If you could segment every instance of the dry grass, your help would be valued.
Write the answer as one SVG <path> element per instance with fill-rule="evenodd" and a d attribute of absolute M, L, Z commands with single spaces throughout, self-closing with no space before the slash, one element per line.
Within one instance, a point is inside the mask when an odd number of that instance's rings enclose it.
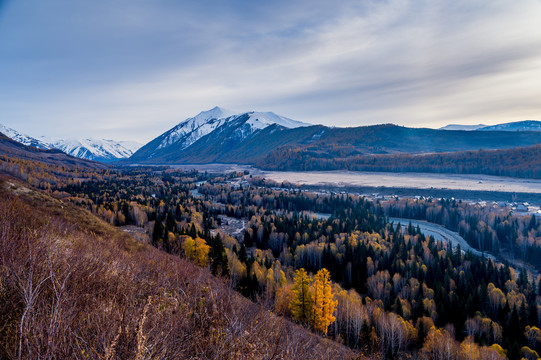
<path fill-rule="evenodd" d="M 14 193 L 20 183 L 10 187 L 0 180 L 0 358 L 13 359 L 305 359 L 332 359 L 353 358 L 355 354 L 339 344 L 319 337 L 243 298 L 206 270 L 138 242 L 119 230 L 111 227 L 87 212 L 34 191 Z"/>

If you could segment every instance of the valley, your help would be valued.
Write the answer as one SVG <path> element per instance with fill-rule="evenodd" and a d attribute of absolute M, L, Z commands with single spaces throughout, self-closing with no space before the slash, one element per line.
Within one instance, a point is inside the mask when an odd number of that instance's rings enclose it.
<path fill-rule="evenodd" d="M 163 166 L 93 167 L 91 161 L 86 168 L 56 164 L 43 165 L 32 149 L 4 140 L 5 145 L 18 150 L 0 158 L 0 169 L 12 178 L 5 189 L 7 197 L 29 195 L 44 198 L 61 212 L 66 205 L 79 210 L 65 216 L 82 216 L 89 221 L 98 218 L 109 225 L 97 232 L 118 231 L 135 245 L 153 249 L 152 257 L 170 256 L 196 266 L 214 281 L 227 284 L 227 289 L 270 314 L 299 324 L 298 336 L 321 336 L 338 341 L 328 350 L 342 357 L 394 358 L 425 353 L 439 348 L 430 338 L 439 336 L 457 349 L 467 346 L 496 359 L 502 359 L 500 348 L 513 354 L 517 347 L 530 345 L 518 327 L 505 325 L 516 316 L 527 326 L 538 325 L 537 305 L 541 247 L 536 239 L 541 237 L 541 223 L 529 213 L 517 214 L 509 206 L 429 197 L 362 195 L 349 190 L 357 186 L 403 186 L 417 186 L 419 191 L 439 186 L 453 192 L 482 190 L 491 193 L 496 189 L 513 191 L 525 189 L 537 193 L 538 181 L 485 176 L 475 184 L 474 176 L 454 176 L 427 174 L 384 174 L 345 172 L 269 172 L 243 165 L 219 164 Z M 307 281 L 311 284 L 301 296 L 314 297 L 319 286 L 326 288 L 332 301 L 330 310 L 316 301 L 308 303 L 306 312 L 298 309 L 299 281 Z M 479 257 L 481 252 L 494 254 L 497 259 L 508 259 L 513 266 L 494 260 L 491 256 Z M 475 328 L 482 322 L 489 323 L 495 333 Z M 418 226 L 396 227 L 396 219 L 402 219 Z M 326 317 L 311 316 L 311 311 L 331 311 Z M 20 181 L 30 182 L 25 192 L 18 191 Z M 131 295 L 141 306 L 150 300 Z M 195 356 L 199 351 L 189 346 L 184 351 Z M 210 347 L 211 354 L 221 354 L 220 349 Z M 165 300 L 148 288 L 153 298 Z M 198 333 L 200 340 L 208 341 L 205 333 Z M 501 292 L 503 297 L 496 301 L 492 296 Z M 476 340 L 468 331 L 487 340 Z M 105 342 L 115 340 L 113 331 Z M 528 309 L 518 316 L 517 308 Z M 170 342 L 168 350 L 178 349 Z M 389 329 L 396 329 L 396 335 L 389 334 Z M 274 318 L 264 318 L 269 325 Z M 92 351 L 105 352 L 104 347 Z M 233 326 L 227 321 L 222 326 Z"/>
<path fill-rule="evenodd" d="M 0 134 L 0 171 L 8 177 L 5 197 L 38 196 L 62 212 L 66 204 L 77 209 L 65 215 L 69 220 L 82 210 L 92 235 L 96 230 L 95 221 L 101 218 L 98 233 L 116 231 L 134 247 L 143 247 L 153 263 L 168 255 L 182 262 L 175 266 L 196 266 L 209 280 L 224 284 L 219 297 L 238 297 L 226 318 L 231 319 L 250 304 L 259 308 L 250 312 L 267 325 L 254 331 L 263 340 L 262 349 L 268 348 L 266 341 L 277 341 L 274 335 L 261 332 L 277 320 L 299 326 L 294 335 L 313 342 L 319 350 L 325 340 L 334 340 L 325 353 L 297 352 L 295 358 L 330 358 L 391 359 L 420 356 L 440 350 L 443 342 L 467 359 L 466 347 L 479 354 L 478 359 L 519 359 L 520 349 L 541 350 L 528 334 L 541 323 L 541 223 L 538 219 L 541 203 L 541 181 L 535 165 L 540 146 L 508 148 L 521 141 L 536 141 L 541 133 L 527 131 L 510 136 L 502 131 L 469 131 L 410 129 L 388 125 L 357 128 L 348 132 L 295 122 L 271 113 L 250 112 L 233 115 L 224 109 L 216 108 L 189 119 L 141 149 L 131 158 L 107 164 L 70 156 L 61 151 L 26 146 Z M 206 354 L 184 342 L 184 351 L 169 341 L 167 350 L 195 356 L 224 358 L 223 348 L 208 347 Z M 165 300 L 151 288 L 145 288 L 146 298 L 130 293 L 138 313 L 148 312 L 149 298 Z M 117 350 L 102 347 L 85 349 L 98 353 L 131 353 L 128 343 L 143 339 L 127 337 Z M 474 150 L 440 153 L 434 151 L 450 151 L 505 140 L 500 150 Z M 232 326 L 249 327 L 237 318 L 214 326 L 230 332 Z M 420 146 L 403 144 L 423 136 L 433 138 Z M 456 139 L 453 145 L 438 146 L 442 136 Z M 198 341 L 210 341 L 205 332 L 199 332 Z M 88 296 L 82 288 L 69 296 Z M 281 342 L 280 351 L 289 351 L 289 345 Z M 221 317 L 213 311 L 209 324 Z M 346 146 L 336 145 L 340 137 L 346 139 Z M 514 167 L 502 167 L 505 161 L 513 161 Z M 196 292 L 208 289 L 192 283 Z M 157 281 L 170 281 L 166 272 Z M 11 342 L 9 351 L 22 348 Z M 199 301 L 191 295 L 181 301 Z M 76 326 L 67 321 L 66 330 Z M 163 319 L 152 326 L 164 326 Z M 201 326 L 183 322 L 185 327 Z M 1 289 L 0 296 L 10 296 Z"/>
<path fill-rule="evenodd" d="M 413 197 L 420 196 L 438 198 L 456 198 L 471 202 L 486 201 L 495 201 L 511 207 L 527 202 L 526 213 L 536 213 L 541 205 L 541 180 L 474 174 L 445 174 L 349 171 L 276 171 L 262 170 L 254 166 L 234 164 L 181 164 L 177 165 L 167 165 L 172 168 L 187 171 L 196 171 L 212 173 L 238 172 L 264 178 L 275 183 L 279 187 L 283 185 L 287 187 L 299 187 L 306 190 L 317 191 L 332 191 L 338 193 L 344 192 L 369 196 L 408 196 Z"/>
<path fill-rule="evenodd" d="M 289 1 L 0 1 L 0 350 L 2 360 L 541 360 L 541 81 L 540 25 L 541 1 L 405 1 L 401 0 Z"/>
<path fill-rule="evenodd" d="M 537 194 L 541 193 L 541 180 L 520 179 L 514 178 L 482 175 L 446 174 L 414 173 L 361 172 L 347 171 L 310 171 L 304 172 L 282 171 L 266 171 L 260 172 L 256 170 L 253 173 L 278 183 L 287 182 L 291 184 L 343 187 L 376 187 L 396 188 L 458 190 L 496 192 L 517 193 L 530 193 Z"/>
<path fill-rule="evenodd" d="M 193 170 L 212 173 L 239 172 L 244 172 L 280 183 L 288 183 L 292 185 L 311 185 L 339 187 L 372 187 L 424 189 L 459 190 L 490 192 L 541 194 L 541 180 L 516 178 L 475 174 L 448 174 L 414 173 L 376 172 L 348 171 L 274 171 L 262 170 L 249 165 L 231 164 L 212 164 L 189 164 L 167 165 L 173 168 L 188 171 Z"/>

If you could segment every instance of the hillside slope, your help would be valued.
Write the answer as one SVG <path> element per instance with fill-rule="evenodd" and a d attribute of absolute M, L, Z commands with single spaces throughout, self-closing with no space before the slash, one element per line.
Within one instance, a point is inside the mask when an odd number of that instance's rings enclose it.
<path fill-rule="evenodd" d="M 2 177 L 0 181 L 0 322 L 0 358 L 12 359 L 57 358 L 88 359 L 208 359 L 271 359 L 345 359 L 353 357 L 354 353 L 340 345 L 312 334 L 300 327 L 271 313 L 237 294 L 208 271 L 135 240 L 125 233 L 106 224 L 86 211 L 31 188 L 15 179 Z"/>

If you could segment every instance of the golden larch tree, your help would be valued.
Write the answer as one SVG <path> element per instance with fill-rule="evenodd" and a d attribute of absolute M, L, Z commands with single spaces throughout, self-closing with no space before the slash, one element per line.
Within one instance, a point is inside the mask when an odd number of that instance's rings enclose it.
<path fill-rule="evenodd" d="M 328 326 L 336 320 L 335 316 L 333 315 L 337 305 L 338 301 L 334 299 L 334 294 L 332 290 L 330 279 L 330 274 L 327 269 L 323 268 L 315 275 L 313 286 L 314 286 L 314 305 L 312 322 L 315 329 L 326 335 L 327 334 Z"/>

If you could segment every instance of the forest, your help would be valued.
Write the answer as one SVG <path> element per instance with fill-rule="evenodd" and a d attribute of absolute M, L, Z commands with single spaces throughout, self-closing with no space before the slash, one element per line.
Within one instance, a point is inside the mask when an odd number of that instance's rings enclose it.
<path fill-rule="evenodd" d="M 426 154 L 393 154 L 369 155 L 353 151 L 350 147 L 335 145 L 325 147 L 309 145 L 305 147 L 284 146 L 271 153 L 257 163 L 260 167 L 270 170 L 294 170 L 298 171 L 321 170 L 337 170 L 395 172 L 420 172 L 439 173 L 480 174 L 539 179 L 541 178 L 541 145 L 501 150 L 471 150 L 452 152 L 445 152 Z"/>
<path fill-rule="evenodd" d="M 508 212 L 499 212 L 458 201 L 441 199 L 422 200 L 402 199 L 381 202 L 346 194 L 323 194 L 291 189 L 274 188 L 261 179 L 241 173 L 211 174 L 159 168 L 125 168 L 110 170 L 70 170 L 52 167 L 39 168 L 30 162 L 4 161 L 0 165 L 61 201 L 85 209 L 120 229 L 134 228 L 147 237 L 142 240 L 165 253 L 188 260 L 200 267 L 208 269 L 231 288 L 273 313 L 290 319 L 319 335 L 345 345 L 360 356 L 389 359 L 408 358 L 437 359 L 537 359 L 541 344 L 540 318 L 541 284 L 537 272 L 511 268 L 505 261 L 495 262 L 425 236 L 413 225 L 404 229 L 388 221 L 389 216 L 428 220 L 458 232 L 475 248 L 519 257 L 538 269 L 534 254 L 538 249 L 538 232 L 541 225 L 533 216 L 519 218 Z M 234 231 L 222 231 L 234 218 L 244 225 Z"/>

